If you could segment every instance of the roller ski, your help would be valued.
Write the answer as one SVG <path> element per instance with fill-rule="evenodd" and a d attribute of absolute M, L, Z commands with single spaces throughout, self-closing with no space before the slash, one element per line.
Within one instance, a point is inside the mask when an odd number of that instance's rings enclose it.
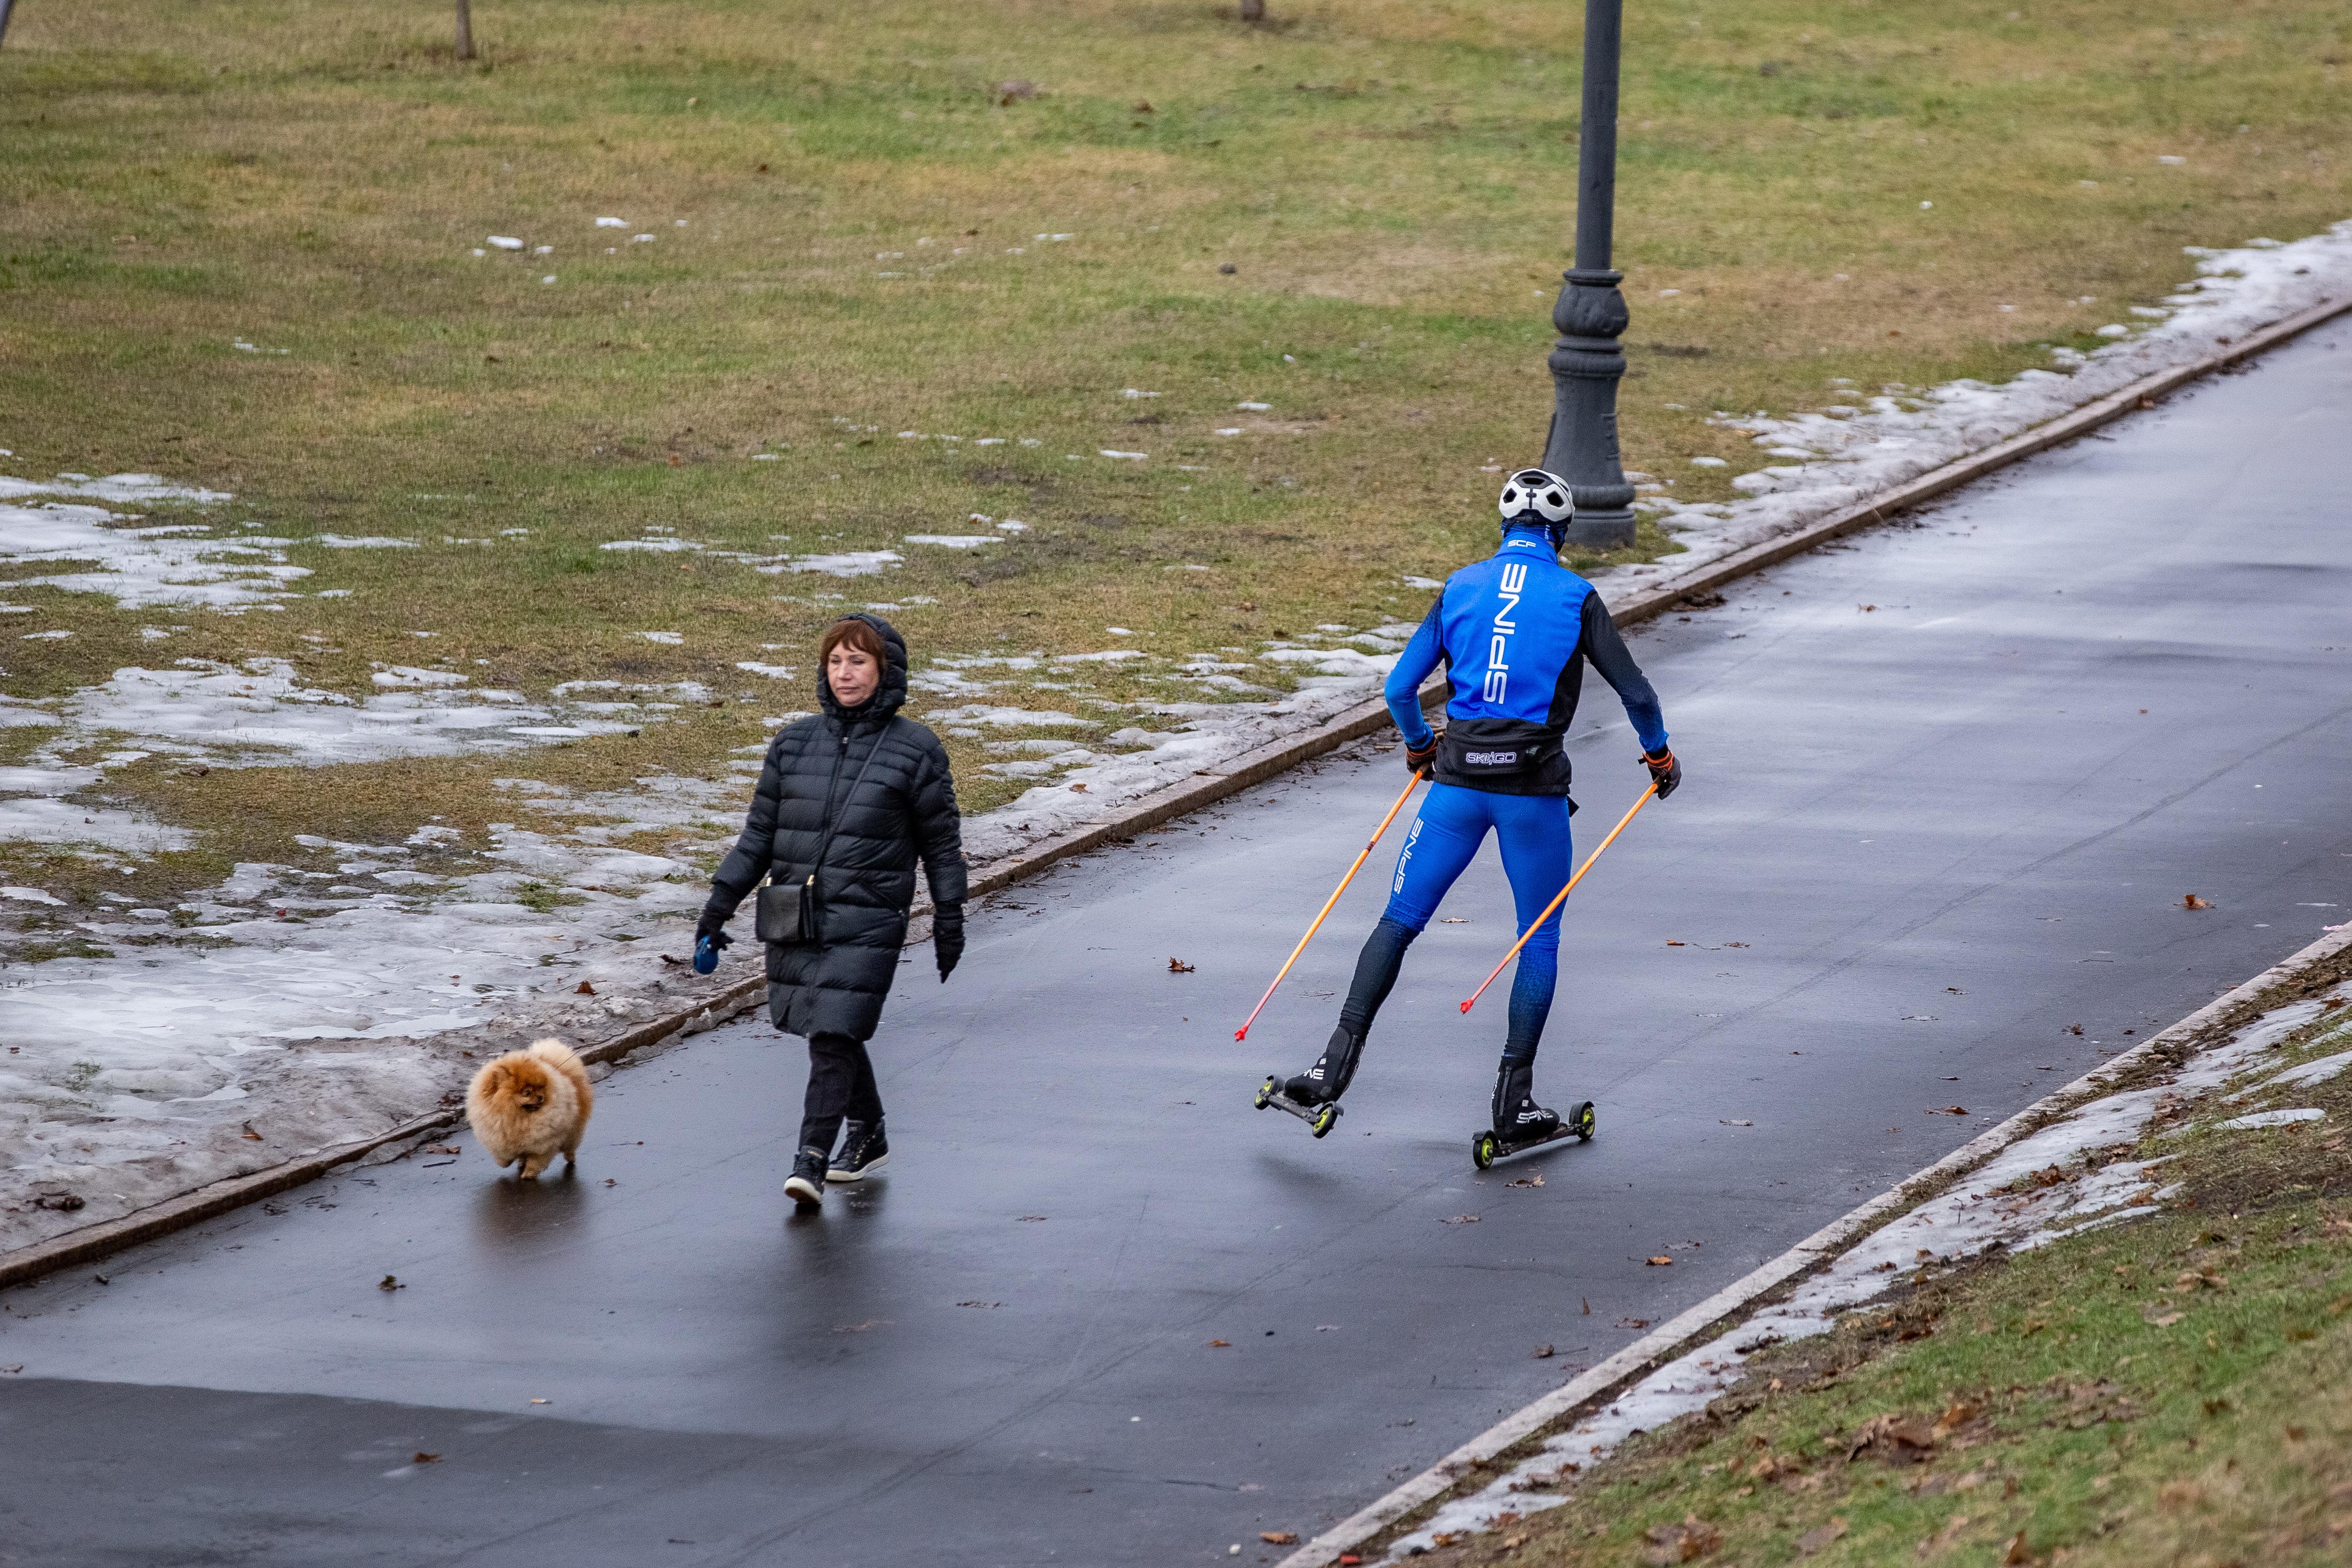
<path fill-rule="evenodd" d="M 1285 1080 L 1270 1075 L 1254 1098 L 1255 1109 L 1280 1109 L 1306 1122 L 1317 1139 L 1327 1136 L 1343 1113 L 1339 1101 L 1351 1079 L 1363 1045 L 1363 1036 L 1351 1034 L 1343 1025 L 1335 1030 L 1319 1059 L 1306 1072 Z"/>
<path fill-rule="evenodd" d="M 1475 1166 L 1484 1172 L 1498 1159 L 1568 1138 L 1589 1142 L 1596 1131 L 1594 1105 L 1589 1101 L 1578 1102 L 1565 1116 L 1536 1103 L 1532 1095 L 1532 1065 L 1505 1062 L 1499 1070 L 1492 1107 L 1492 1126 L 1473 1136 L 1472 1154 Z"/>

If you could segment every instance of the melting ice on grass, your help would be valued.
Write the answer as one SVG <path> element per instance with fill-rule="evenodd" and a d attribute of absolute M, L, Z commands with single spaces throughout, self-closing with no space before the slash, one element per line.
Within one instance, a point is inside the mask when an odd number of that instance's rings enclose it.
<path fill-rule="evenodd" d="M 7 704 L 16 710 L 52 711 L 75 735 L 133 734 L 162 750 L 219 761 L 320 764 L 447 755 L 529 745 L 557 725 L 566 734 L 614 733 L 632 727 L 623 718 L 590 716 L 586 705 L 528 702 L 518 691 L 465 688 L 466 675 L 450 672 L 390 665 L 371 678 L 386 688 L 362 699 L 306 684 L 289 662 L 273 657 L 253 657 L 237 664 L 184 658 L 169 669 L 121 668 L 107 681 L 49 705 Z"/>
<path fill-rule="evenodd" d="M 2167 1096 L 2192 1102 L 2222 1087 L 2352 989 L 2348 983 L 2326 995 L 2275 1009 L 2157 1084 L 2094 1099 L 2009 1146 L 1954 1186 L 1858 1242 L 1782 1302 L 1759 1311 L 1740 1327 L 1658 1369 L 1570 1431 L 1547 1438 L 1541 1450 L 1475 1494 L 1448 1501 L 1417 1530 L 1391 1543 L 1390 1562 L 1431 1549 L 1436 1533 L 1491 1530 L 1498 1513 L 1527 1514 L 1567 1500 L 1561 1493 L 1525 1491 L 1529 1483 L 1557 1483 L 1563 1463 L 1588 1465 L 1631 1437 L 1703 1408 L 1738 1382 L 1748 1357 L 1769 1345 L 1829 1333 L 1837 1315 L 1869 1301 L 1921 1264 L 1967 1258 L 2002 1245 L 2016 1252 L 2154 1212 L 2169 1191 L 2152 1172 L 2171 1156 L 2116 1162 L 2044 1186 L 2030 1179 L 2090 1151 L 2139 1142 Z M 2317 1114 L 2285 1112 L 2242 1118 L 2223 1126 L 2269 1126 Z"/>
<path fill-rule="evenodd" d="M 2086 355 L 2061 347 L 2050 356 L 2059 371 L 2028 371 L 2001 385 L 1964 379 L 1923 391 L 1894 387 L 1863 403 L 1786 417 L 1719 415 L 1712 422 L 1741 432 L 1769 454 L 1798 460 L 1743 474 L 1733 481 L 1745 498 L 1728 503 L 1683 503 L 1649 496 L 1634 503 L 1664 523 L 1689 552 L 1674 561 L 1676 570 L 1693 567 L 1821 517 L 2032 427 L 2152 372 L 2195 360 L 2217 346 L 2352 287 L 2352 219 L 2291 245 L 2261 239 L 2234 249 L 2188 248 L 2199 275 L 2166 299 L 2162 318 L 2136 334 L 2121 324 L 2104 329 L 2114 340 Z M 1719 466 L 1717 459 L 1698 457 L 1694 465 Z"/>
<path fill-rule="evenodd" d="M 64 957 L 30 968 L 9 994 L 9 1056 L 0 1056 L 0 1197 L 58 1182 L 84 1196 L 89 1207 L 68 1217 L 32 1208 L 0 1215 L 0 1249 L 129 1211 L 199 1184 L 384 1127 L 435 1104 L 470 1065 L 430 1043 L 438 1036 L 500 1019 L 570 1035 L 656 1014 L 664 980 L 652 949 L 682 944 L 706 892 L 698 864 L 620 845 L 653 829 L 670 831 L 704 853 L 722 843 L 740 810 L 740 784 L 653 776 L 628 790 L 578 795 L 532 779 L 499 780 L 509 798 L 575 825 L 545 832 L 494 824 L 487 851 L 452 855 L 453 830 L 428 826 L 400 845 L 304 839 L 329 858 L 330 871 L 251 863 L 181 909 L 197 923 L 183 946 L 152 924 L 116 913 L 76 920 L 73 934 L 101 946 L 138 939 L 139 962 Z M 247 1120 L 268 1135 L 260 1145 L 242 1137 Z"/>

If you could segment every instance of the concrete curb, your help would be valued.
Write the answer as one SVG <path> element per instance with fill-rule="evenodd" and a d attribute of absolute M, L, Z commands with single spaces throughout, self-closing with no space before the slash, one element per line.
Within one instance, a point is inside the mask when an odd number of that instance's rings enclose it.
<path fill-rule="evenodd" d="M 1635 625 L 1664 612 L 1687 595 L 1706 591 L 1877 523 L 2021 460 L 2109 423 L 2190 382 L 2249 359 L 2352 309 L 2352 297 L 2326 301 L 2252 333 L 2193 362 L 2158 371 L 2024 434 L 1956 461 L 1853 507 L 1687 570 L 1661 577 L 1616 604 L 1612 618 L 1621 626 Z M 1390 723 L 1385 705 L 1376 698 L 1350 708 L 1304 733 L 1267 743 L 1187 782 L 1139 800 L 1113 819 L 1070 831 L 978 869 L 968 884 L 972 897 L 997 891 L 1072 857 L 1125 839 L 1223 800 L 1379 730 Z M 430 1113 L 373 1137 L 331 1147 L 268 1169 L 207 1185 L 150 1207 L 0 1255 L 0 1288 L 110 1254 L 315 1178 L 386 1145 L 455 1124 L 457 1112 Z M 757 1003 L 765 982 L 755 975 L 733 983 L 718 997 L 582 1051 L 589 1061 L 614 1061 L 644 1047 L 737 1015 Z M 1434 676 L 1419 693 L 1423 707 L 1436 706 L 1445 695 L 1442 678 Z M 929 939 L 929 915 L 919 914 L 908 928 L 908 946 Z"/>
<path fill-rule="evenodd" d="M 1945 1184 L 2038 1128 L 2055 1112 L 2093 1097 L 2166 1046 L 2189 1041 L 2229 1012 L 2352 946 L 2352 926 L 2326 936 L 2156 1035 L 2055 1091 L 1695 1305 L 1574 1379 L 1478 1435 L 1432 1467 L 1282 1559 L 1276 1568 L 1319 1568 L 1454 1487 L 1465 1470 L 1498 1455 L 1586 1406 L 1604 1403 L 1637 1377 L 1681 1354 L 1718 1325 L 1729 1326 L 1776 1287 L 1828 1261 L 1872 1230 L 1923 1201 Z"/>

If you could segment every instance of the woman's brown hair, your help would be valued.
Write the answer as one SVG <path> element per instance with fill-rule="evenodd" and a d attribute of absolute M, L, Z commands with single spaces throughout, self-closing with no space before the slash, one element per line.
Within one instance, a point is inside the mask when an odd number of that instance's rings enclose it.
<path fill-rule="evenodd" d="M 866 653 L 875 661 L 877 668 L 886 667 L 887 663 L 884 645 L 879 634 L 868 622 L 856 617 L 845 617 L 828 627 L 821 641 L 817 657 L 820 671 L 825 666 L 833 651 L 838 646 L 845 644 Z"/>

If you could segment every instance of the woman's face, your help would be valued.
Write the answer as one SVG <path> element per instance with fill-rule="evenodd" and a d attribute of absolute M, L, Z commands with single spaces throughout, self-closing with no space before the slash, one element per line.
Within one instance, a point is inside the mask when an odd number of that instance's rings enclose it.
<path fill-rule="evenodd" d="M 826 660 L 826 679 L 836 701 L 845 707 L 856 707 L 869 698 L 878 686 L 881 673 L 878 662 L 868 653 L 846 643 L 835 645 Z"/>

